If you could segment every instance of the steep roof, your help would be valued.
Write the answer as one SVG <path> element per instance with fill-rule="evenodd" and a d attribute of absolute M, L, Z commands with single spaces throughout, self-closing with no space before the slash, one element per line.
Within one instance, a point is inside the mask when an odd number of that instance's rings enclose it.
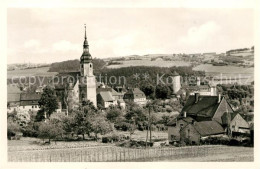
<path fill-rule="evenodd" d="M 127 95 L 132 95 L 135 99 L 138 98 L 142 98 L 146 97 L 144 93 L 145 92 L 143 92 L 138 88 L 132 88 L 134 89 L 130 89 L 124 94 Z"/>
<path fill-rule="evenodd" d="M 15 85 L 14 85 L 7 85 L 7 93 L 10 94 L 19 94 L 23 92 L 19 89 L 19 87 Z"/>
<path fill-rule="evenodd" d="M 101 91 L 99 94 L 105 102 L 112 101 L 116 100 L 114 99 L 111 92 L 107 91 Z"/>
<path fill-rule="evenodd" d="M 188 123 L 193 123 L 191 122 L 196 121 L 191 117 L 176 117 L 175 119 L 174 117 L 174 119 L 170 121 L 167 125 L 167 126 L 171 126 L 176 123 L 176 119 L 177 118 L 178 122 L 180 120 L 182 120 Z"/>
<path fill-rule="evenodd" d="M 223 128 L 220 124 L 215 121 L 203 121 L 201 122 L 197 122 L 193 125 L 197 132 L 202 136 L 208 136 L 213 135 L 226 133 L 225 132 Z"/>
<path fill-rule="evenodd" d="M 196 97 L 195 95 L 193 96 L 189 96 L 188 100 L 187 101 L 182 110 L 182 113 L 185 112 L 188 114 L 186 115 L 193 115 L 205 117 L 213 117 L 220 103 L 218 103 L 218 96 L 199 96 L 198 101 L 199 102 L 194 102 L 196 101 Z M 221 97 L 221 101 L 223 98 L 224 97 Z"/>
<path fill-rule="evenodd" d="M 17 87 L 19 86 L 13 85 L 7 85 L 7 102 L 19 102 L 20 100 L 20 93 L 22 93 L 22 91 Z"/>
<path fill-rule="evenodd" d="M 8 94 L 7 97 L 7 102 L 19 102 L 20 100 L 20 94 L 18 93 L 16 94 Z"/>
<path fill-rule="evenodd" d="M 41 96 L 41 94 L 33 93 L 22 93 L 20 99 L 22 101 L 36 101 L 40 100 Z"/>
<path fill-rule="evenodd" d="M 104 92 L 112 92 L 112 88 L 98 88 L 96 89 L 97 93 Z"/>

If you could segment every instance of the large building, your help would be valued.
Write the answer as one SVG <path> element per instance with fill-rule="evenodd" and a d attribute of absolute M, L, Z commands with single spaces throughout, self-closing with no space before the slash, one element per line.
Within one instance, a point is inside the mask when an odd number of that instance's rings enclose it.
<path fill-rule="evenodd" d="M 89 51 L 89 47 L 86 34 L 86 25 L 85 27 L 85 39 L 83 45 L 83 51 L 82 55 L 80 59 L 80 72 L 79 91 L 79 99 L 80 103 L 89 100 L 95 105 L 93 106 L 97 106 L 96 91 L 96 81 L 95 77 L 93 73 L 93 68 L 92 57 Z"/>
<path fill-rule="evenodd" d="M 226 134 L 231 134 L 229 135 L 244 133 L 249 133 L 250 131 L 249 125 L 241 115 L 237 113 L 235 113 L 230 105 L 224 97 L 220 95 L 216 96 L 202 96 L 197 93 L 194 95 L 190 95 L 183 108 L 180 115 L 168 123 L 168 137 L 170 142 L 177 142 L 193 144 L 199 144 L 201 139 L 210 136 L 214 136 Z"/>
<path fill-rule="evenodd" d="M 132 88 L 134 89 L 130 89 L 125 93 L 123 98 L 125 102 L 133 102 L 138 104 L 139 105 L 145 105 L 147 102 L 145 94 L 138 88 Z"/>

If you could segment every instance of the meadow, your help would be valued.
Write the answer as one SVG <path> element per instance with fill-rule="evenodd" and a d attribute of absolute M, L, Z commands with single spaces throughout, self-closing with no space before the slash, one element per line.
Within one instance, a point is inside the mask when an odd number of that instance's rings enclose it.
<path fill-rule="evenodd" d="M 164 67 L 181 66 L 190 66 L 190 64 L 189 62 L 181 61 L 166 61 L 162 60 L 158 59 L 160 60 L 153 60 L 155 61 L 147 60 L 134 60 L 120 61 L 116 61 L 122 64 L 110 65 L 106 67 L 108 68 L 119 68 L 123 67 L 138 66 L 149 66 Z"/>
<path fill-rule="evenodd" d="M 17 69 L 18 70 L 7 71 L 7 79 L 9 79 L 13 77 L 19 77 L 23 76 L 27 77 L 32 76 L 53 76 L 57 74 L 57 72 L 48 72 L 49 68 L 50 67 L 41 67 L 39 68 L 25 69 L 21 70 Z"/>
<path fill-rule="evenodd" d="M 205 145 L 201 146 L 174 147 L 173 146 L 167 147 L 137 148 L 124 148 L 115 146 L 111 146 L 78 148 L 56 149 L 50 150 L 28 151 L 8 152 L 8 161 L 11 162 L 132 162 L 159 161 L 190 161 L 188 162 L 197 161 L 245 161 L 249 162 L 254 160 L 253 148 L 247 147 L 235 147 L 219 145 Z"/>

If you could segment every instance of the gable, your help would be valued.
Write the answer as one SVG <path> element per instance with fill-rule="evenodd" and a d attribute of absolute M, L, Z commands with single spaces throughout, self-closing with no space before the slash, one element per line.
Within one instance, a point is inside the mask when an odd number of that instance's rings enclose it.
<path fill-rule="evenodd" d="M 218 107 L 213 117 L 213 119 L 222 124 L 222 117 L 225 112 L 229 112 L 231 113 L 235 112 L 233 110 L 226 100 L 226 99 L 223 98 L 218 106 Z"/>
<path fill-rule="evenodd" d="M 232 120 L 230 124 L 230 126 L 235 125 L 239 127 L 248 128 L 249 128 L 249 125 L 243 117 L 238 113 L 236 115 Z"/>

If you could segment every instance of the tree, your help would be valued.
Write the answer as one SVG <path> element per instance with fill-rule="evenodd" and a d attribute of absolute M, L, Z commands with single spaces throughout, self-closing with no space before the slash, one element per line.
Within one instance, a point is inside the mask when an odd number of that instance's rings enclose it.
<path fill-rule="evenodd" d="M 78 136 L 79 134 L 83 135 L 83 140 L 86 133 L 89 136 L 92 131 L 91 124 L 89 123 L 93 120 L 92 118 L 94 115 L 98 113 L 98 111 L 93 104 L 93 103 L 88 100 L 84 102 L 83 103 L 83 104 L 78 106 L 77 108 L 73 110 L 72 115 L 74 120 L 73 121 L 73 130 Z"/>
<path fill-rule="evenodd" d="M 56 118 L 51 118 L 53 119 L 48 120 L 45 122 L 41 122 L 41 123 L 39 127 L 39 133 L 38 137 L 44 139 L 48 139 L 50 144 L 51 139 L 57 139 L 58 137 L 62 137 L 62 135 L 64 132 L 62 125 L 60 120 Z"/>
<path fill-rule="evenodd" d="M 39 101 L 40 110 L 39 110 L 37 115 L 39 120 L 45 119 L 44 115 L 46 112 L 46 118 L 49 118 L 52 113 L 58 108 L 58 104 L 56 95 L 55 94 L 54 89 L 48 86 L 43 89 L 43 92 Z"/>
<path fill-rule="evenodd" d="M 155 93 L 157 98 L 166 99 L 170 94 L 170 90 L 169 90 L 168 86 L 164 85 L 160 85 L 156 86 L 156 88 Z"/>
<path fill-rule="evenodd" d="M 107 111 L 106 117 L 109 121 L 113 123 L 117 123 L 119 118 L 122 116 L 122 110 L 121 110 L 116 107 L 110 107 Z"/>
<path fill-rule="evenodd" d="M 90 122 L 92 130 L 95 134 L 95 139 L 97 140 L 98 138 L 98 134 L 102 134 L 103 135 L 108 133 L 112 131 L 113 131 L 113 127 L 112 127 L 111 123 L 108 122 L 102 114 L 99 113 L 94 115 L 90 118 L 92 119 Z"/>
<path fill-rule="evenodd" d="M 10 138 L 16 135 L 16 133 L 20 131 L 20 126 L 17 124 L 18 123 L 10 120 L 8 120 L 7 125 L 7 133 L 8 139 L 12 139 Z"/>
<path fill-rule="evenodd" d="M 153 86 L 150 84 L 146 84 L 142 85 L 140 89 L 144 92 L 146 96 L 153 98 L 154 97 L 154 93 L 155 91 L 154 86 Z"/>
<path fill-rule="evenodd" d="M 26 127 L 30 121 L 31 119 L 30 118 L 30 114 L 26 111 L 18 110 L 17 113 L 16 117 L 17 115 L 17 123 L 22 127 Z"/>

